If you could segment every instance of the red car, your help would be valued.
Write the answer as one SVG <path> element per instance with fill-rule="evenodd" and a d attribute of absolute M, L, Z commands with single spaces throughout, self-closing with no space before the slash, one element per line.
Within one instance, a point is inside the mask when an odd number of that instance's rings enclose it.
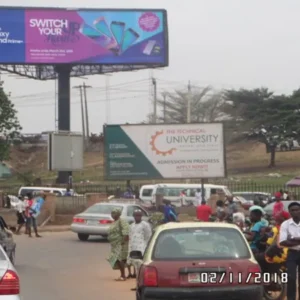
<path fill-rule="evenodd" d="M 138 253 L 131 254 L 132 258 L 144 260 L 140 269 L 137 282 L 136 300 L 160 300 L 164 299 L 189 300 L 209 299 L 218 300 L 261 300 L 263 293 L 263 286 L 261 282 L 261 271 L 243 234 L 235 225 L 219 223 L 190 223 L 169 223 L 158 227 L 155 231 L 143 257 Z"/>

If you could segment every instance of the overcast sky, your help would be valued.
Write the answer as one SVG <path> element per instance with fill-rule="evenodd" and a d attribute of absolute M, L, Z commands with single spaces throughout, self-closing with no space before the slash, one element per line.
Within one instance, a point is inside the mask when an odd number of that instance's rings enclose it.
<path fill-rule="evenodd" d="M 92 87 L 88 92 L 90 127 L 91 132 L 101 132 L 103 123 L 133 123 L 143 121 L 152 110 L 151 97 L 151 76 L 156 77 L 160 93 L 165 90 L 171 91 L 175 88 L 186 88 L 189 80 L 196 86 L 213 85 L 216 89 L 229 88 L 249 88 L 266 86 L 277 93 L 288 93 L 300 86 L 299 66 L 300 60 L 300 0 L 294 0 L 194 0 L 104 0 L 100 1 L 90 0 L 81 1 L 77 0 L 43 0 L 43 6 L 82 7 L 83 2 L 86 8 L 164 8 L 168 11 L 170 65 L 163 70 L 119 73 L 111 75 L 107 81 L 104 76 L 91 76 L 84 81 Z M 3 75 L 6 91 L 11 92 L 24 133 L 36 133 L 47 130 L 55 130 L 55 81 L 42 82 Z M 74 89 L 72 92 L 71 131 L 81 131 L 81 117 L 78 91 Z M 2 0 L 0 5 L 15 6 L 21 5 L 34 6 L 41 6 L 41 0 Z M 105 87 L 109 83 L 110 110 L 107 111 Z M 81 84 L 84 79 L 72 79 L 72 86 Z"/>

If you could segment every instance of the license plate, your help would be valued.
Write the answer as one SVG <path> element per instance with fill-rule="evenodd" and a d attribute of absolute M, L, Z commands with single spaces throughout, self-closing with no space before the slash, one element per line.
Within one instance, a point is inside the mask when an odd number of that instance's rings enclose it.
<path fill-rule="evenodd" d="M 87 225 L 97 225 L 98 223 L 98 221 L 94 220 L 87 220 Z"/>
<path fill-rule="evenodd" d="M 200 283 L 200 274 L 198 273 L 189 273 L 188 276 L 188 282 L 191 283 Z"/>

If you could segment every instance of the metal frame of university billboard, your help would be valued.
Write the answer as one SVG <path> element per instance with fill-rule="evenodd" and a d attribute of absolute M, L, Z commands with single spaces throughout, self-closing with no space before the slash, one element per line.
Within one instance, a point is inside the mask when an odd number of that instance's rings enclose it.
<path fill-rule="evenodd" d="M 164 123 L 152 124 L 105 124 L 103 127 L 103 131 L 104 137 L 103 142 L 104 146 L 103 157 L 103 168 L 104 176 L 105 180 L 116 181 L 123 180 L 145 180 L 143 177 L 142 179 L 138 176 L 136 177 L 132 177 L 128 178 L 124 176 L 124 178 L 119 177 L 117 178 L 113 178 L 109 176 L 106 173 L 106 165 L 107 161 L 106 156 L 107 156 L 106 149 L 105 144 L 106 146 L 106 136 L 105 132 L 107 127 L 117 127 L 124 126 L 122 127 L 139 126 L 149 127 L 151 126 L 176 125 L 174 126 L 183 125 L 194 125 L 217 124 L 222 126 L 223 146 L 223 156 L 224 176 L 220 177 L 202 177 L 204 178 L 196 177 L 187 177 L 183 178 L 175 177 L 159 178 L 162 179 L 168 179 L 172 180 L 185 179 L 201 179 L 202 185 L 204 181 L 204 179 L 215 178 L 226 178 L 227 176 L 227 170 L 226 151 L 226 147 L 225 132 L 224 123 L 222 122 L 209 122 L 211 123 L 203 122 L 197 122 L 199 123 L 182 124 L 174 123 L 162 124 Z M 146 179 L 158 179 L 155 177 L 150 177 Z"/>
<path fill-rule="evenodd" d="M 109 64 L 97 63 L 90 63 L 90 64 L 78 62 L 70 63 L 54 63 L 50 64 L 26 63 L 17 63 L 13 62 L 0 63 L 0 70 L 33 79 L 41 80 L 58 79 L 58 131 L 70 131 L 70 77 L 76 77 L 117 72 L 141 70 L 141 69 L 158 68 L 167 67 L 169 63 L 168 23 L 167 12 L 163 9 L 104 9 L 72 8 L 60 8 L 38 7 L 19 7 L 1 6 L 0 9 L 9 9 L 14 10 L 21 9 L 63 11 L 74 11 L 78 10 L 91 11 L 110 11 L 114 12 L 118 11 L 149 12 L 162 12 L 164 16 L 164 39 L 165 59 L 164 63 L 113 63 Z M 59 172 L 58 177 L 59 183 L 67 183 L 72 172 Z"/>

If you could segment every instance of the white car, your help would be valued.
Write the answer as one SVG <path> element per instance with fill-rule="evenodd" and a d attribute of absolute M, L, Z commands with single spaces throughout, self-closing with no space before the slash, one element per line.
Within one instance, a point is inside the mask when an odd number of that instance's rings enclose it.
<path fill-rule="evenodd" d="M 0 300 L 20 300 L 22 299 L 20 293 L 20 281 L 19 276 L 16 270 L 1 245 L 0 247 Z"/>

